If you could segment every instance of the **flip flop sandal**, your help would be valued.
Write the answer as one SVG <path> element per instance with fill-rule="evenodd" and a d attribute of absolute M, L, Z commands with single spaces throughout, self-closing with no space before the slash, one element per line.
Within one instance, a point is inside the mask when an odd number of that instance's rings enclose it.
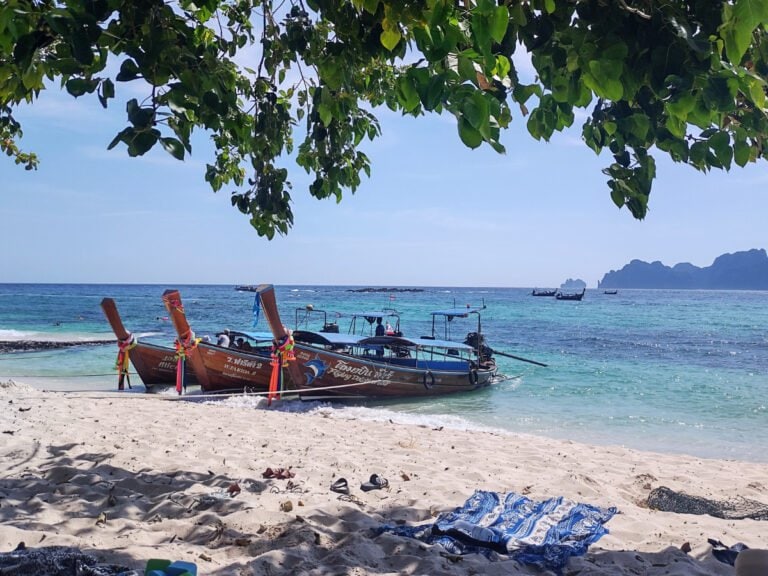
<path fill-rule="evenodd" d="M 330 489 L 331 491 L 339 493 L 349 495 L 349 488 L 347 480 L 344 478 L 339 478 L 331 484 Z"/>
<path fill-rule="evenodd" d="M 368 491 L 385 488 L 389 486 L 388 480 L 385 478 L 376 474 L 372 474 L 369 481 L 361 485 L 361 490 Z"/>
<path fill-rule="evenodd" d="M 737 543 L 730 547 L 728 547 L 719 540 L 708 539 L 708 543 L 713 547 L 712 554 L 715 558 L 721 562 L 733 566 L 739 553 L 748 548 L 747 546 L 742 543 Z"/>

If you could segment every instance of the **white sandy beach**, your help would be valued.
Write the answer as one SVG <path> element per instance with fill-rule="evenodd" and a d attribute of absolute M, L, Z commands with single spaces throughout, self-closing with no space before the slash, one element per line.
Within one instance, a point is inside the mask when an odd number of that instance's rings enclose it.
<path fill-rule="evenodd" d="M 555 496 L 620 510 L 605 526 L 611 531 L 581 556 L 570 560 L 565 575 L 731 575 L 735 569 L 713 558 L 707 538 L 768 549 L 768 522 L 653 511 L 644 506 L 649 491 L 660 486 L 713 500 L 752 499 L 768 504 L 768 465 L 646 453 L 617 447 L 599 447 L 527 436 L 461 431 L 338 418 L 330 409 L 307 414 L 168 400 L 164 396 L 132 394 L 70 394 L 41 392 L 20 384 L 0 384 L 0 553 L 12 550 L 22 541 L 28 548 L 56 545 L 76 546 L 102 560 L 142 570 L 149 557 L 195 562 L 201 575 L 244 575 L 545 574 L 542 570 L 507 560 L 492 562 L 478 555 L 456 557 L 415 540 L 372 531 L 383 524 L 421 524 L 463 503 L 476 489 L 522 493 L 536 500 Z M 389 488 L 365 492 L 359 486 L 375 472 L 389 479 Z M 339 476 L 348 479 L 352 498 L 343 500 L 328 488 Z M 291 480 L 262 478 L 264 470 L 290 467 L 295 476 Z"/>

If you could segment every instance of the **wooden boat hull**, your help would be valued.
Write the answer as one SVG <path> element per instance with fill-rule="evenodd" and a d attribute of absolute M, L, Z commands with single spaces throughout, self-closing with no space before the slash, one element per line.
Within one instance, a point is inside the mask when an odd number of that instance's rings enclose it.
<path fill-rule="evenodd" d="M 189 351 L 188 361 L 197 377 L 203 391 L 207 393 L 227 393 L 243 391 L 250 392 L 263 392 L 267 391 L 272 370 L 269 357 L 230 348 L 224 348 L 200 341 L 195 348 Z"/>
<path fill-rule="evenodd" d="M 197 339 L 187 320 L 180 294 L 177 290 L 166 290 L 163 296 L 164 303 L 179 337 L 179 341 L 185 344 L 186 363 L 192 369 L 203 393 L 229 393 L 246 391 L 261 392 L 268 390 L 272 369 L 269 356 L 211 344 Z"/>
<path fill-rule="evenodd" d="M 129 353 L 129 359 L 136 372 L 148 390 L 155 386 L 170 386 L 176 384 L 177 362 L 175 351 L 170 348 L 139 341 L 135 348 L 131 349 Z M 191 369 L 187 367 L 185 377 L 188 384 L 196 384 L 197 380 Z"/>
<path fill-rule="evenodd" d="M 438 364 L 421 361 L 410 366 L 400 366 L 383 361 L 367 360 L 353 355 L 321 350 L 312 346 L 296 344 L 294 348 L 295 362 L 302 376 L 299 380 L 292 375 L 289 389 L 297 391 L 302 399 L 317 399 L 324 398 L 342 400 L 417 398 L 441 396 L 449 394 L 474 391 L 492 385 L 495 369 L 470 369 L 468 365 L 465 371 L 437 369 Z"/>
<path fill-rule="evenodd" d="M 289 390 L 296 391 L 302 399 L 317 399 L 321 398 L 352 400 L 435 397 L 455 393 L 472 391 L 489 386 L 494 381 L 495 365 L 488 369 L 471 369 L 469 362 L 430 362 L 421 358 L 379 359 L 375 356 L 354 355 L 300 342 L 293 342 L 293 359 L 288 359 L 286 370 L 289 376 Z M 277 342 L 283 344 L 293 340 L 279 317 L 273 285 L 261 285 L 258 291 L 264 315 Z M 453 365 L 451 370 L 443 369 Z"/>
<path fill-rule="evenodd" d="M 176 384 L 177 361 L 175 350 L 171 348 L 136 340 L 134 346 L 128 349 L 129 360 L 148 391 L 157 386 L 170 386 Z M 134 336 L 125 328 L 114 300 L 110 298 L 103 298 L 101 306 L 112 329 L 119 341 L 127 342 Z M 191 384 L 196 384 L 195 376 L 188 368 L 185 372 L 186 383 Z"/>
<path fill-rule="evenodd" d="M 293 359 L 286 359 L 283 393 L 285 398 L 351 400 L 428 397 L 471 391 L 490 386 L 494 379 L 496 368 L 472 369 L 469 361 L 451 360 L 428 361 L 420 358 L 379 359 L 373 354 L 369 357 L 334 351 L 310 344 L 293 343 Z M 268 391 L 273 368 L 267 355 L 219 346 L 197 340 L 187 321 L 178 291 L 169 290 L 162 296 L 179 335 L 179 341 L 186 343 L 187 364 L 191 365 L 204 392 Z M 273 292 L 260 293 L 263 309 L 277 342 L 287 342 L 289 335 L 279 318 Z"/>

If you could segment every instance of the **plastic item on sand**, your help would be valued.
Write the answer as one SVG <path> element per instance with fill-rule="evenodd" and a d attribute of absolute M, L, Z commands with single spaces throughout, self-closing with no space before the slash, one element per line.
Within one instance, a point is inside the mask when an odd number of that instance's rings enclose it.
<path fill-rule="evenodd" d="M 173 561 L 162 559 L 149 559 L 145 569 L 145 576 L 197 576 L 197 568 L 194 563 L 181 561 Z"/>
<path fill-rule="evenodd" d="M 349 490 L 348 481 L 343 477 L 338 479 L 330 485 L 330 491 L 336 492 L 342 494 L 349 494 Z"/>
<path fill-rule="evenodd" d="M 385 478 L 377 474 L 372 474 L 368 482 L 363 483 L 361 486 L 361 490 L 368 491 L 386 488 L 389 486 L 388 480 Z"/>

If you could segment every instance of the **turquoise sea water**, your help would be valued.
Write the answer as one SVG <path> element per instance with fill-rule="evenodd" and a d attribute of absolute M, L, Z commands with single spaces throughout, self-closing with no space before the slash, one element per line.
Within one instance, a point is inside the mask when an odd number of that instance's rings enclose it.
<path fill-rule="evenodd" d="M 395 307 L 401 314 L 401 329 L 410 336 L 431 333 L 430 310 L 486 303 L 481 321 L 491 348 L 549 364 L 544 368 L 499 356 L 500 370 L 511 378 L 491 390 L 430 401 L 393 403 L 343 408 L 362 418 L 387 418 L 445 427 L 487 427 L 598 444 L 622 445 L 640 449 L 709 457 L 768 462 L 768 292 L 711 291 L 621 290 L 616 296 L 589 289 L 582 303 L 530 296 L 530 289 L 498 288 L 429 288 L 413 293 L 356 293 L 343 286 L 278 286 L 277 297 L 284 323 L 293 327 L 296 309 L 311 304 L 318 310 L 348 312 Z M 0 340 L 84 340 L 114 338 L 99 305 L 102 297 L 114 297 L 127 328 L 147 339 L 170 346 L 174 336 L 160 297 L 166 285 L 56 285 L 0 284 Z M 110 391 L 116 389 L 115 344 L 35 352 L 0 353 L 0 382 L 11 379 L 45 389 Z M 224 328 L 251 329 L 253 294 L 235 291 L 233 286 L 196 286 L 171 286 L 180 289 L 190 323 L 198 335 L 211 334 Z M 460 340 L 477 326 L 473 321 L 457 319 L 451 325 L 451 337 Z M 346 330 L 346 318 L 338 319 L 342 330 Z M 256 329 L 267 330 L 263 318 Z"/>

